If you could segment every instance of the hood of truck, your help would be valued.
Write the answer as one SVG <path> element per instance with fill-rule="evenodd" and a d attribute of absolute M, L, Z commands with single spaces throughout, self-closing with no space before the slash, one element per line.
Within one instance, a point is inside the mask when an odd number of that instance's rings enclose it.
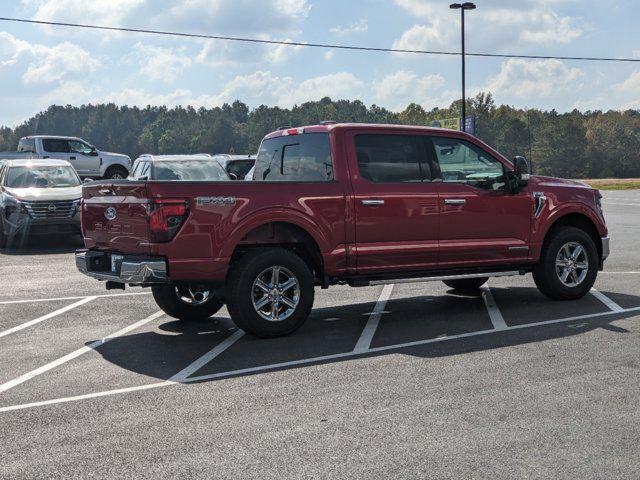
<path fill-rule="evenodd" d="M 530 179 L 530 185 L 538 187 L 571 187 L 584 188 L 593 189 L 587 184 L 579 180 L 575 180 L 552 177 L 546 176 L 532 175 Z"/>
<path fill-rule="evenodd" d="M 19 200 L 30 201 L 48 201 L 75 200 L 81 198 L 82 194 L 82 186 L 75 186 L 77 187 L 53 188 L 5 188 L 6 193 Z"/>
<path fill-rule="evenodd" d="M 124 154 L 115 153 L 111 152 L 100 151 L 99 154 L 100 155 L 104 157 L 108 157 L 121 159 L 129 161 L 130 157 Z"/>

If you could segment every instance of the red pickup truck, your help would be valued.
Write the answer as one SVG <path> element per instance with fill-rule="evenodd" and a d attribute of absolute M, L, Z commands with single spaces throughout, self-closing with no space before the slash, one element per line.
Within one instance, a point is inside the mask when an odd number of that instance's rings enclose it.
<path fill-rule="evenodd" d="M 357 286 L 438 279 L 455 289 L 477 289 L 491 277 L 531 273 L 540 291 L 554 300 L 577 299 L 589 292 L 610 250 L 599 192 L 579 182 L 531 175 L 526 159 L 517 156 L 512 162 L 473 136 L 456 131 L 410 126 L 323 123 L 319 125 L 280 129 L 262 140 L 252 182 L 135 181 L 107 180 L 84 185 L 81 216 L 86 248 L 75 253 L 79 271 L 108 283 L 106 288 L 151 287 L 157 304 L 168 314 L 179 319 L 207 319 L 226 304 L 234 322 L 244 330 L 260 337 L 287 335 L 300 327 L 309 315 L 314 301 L 314 288 L 342 284 Z"/>

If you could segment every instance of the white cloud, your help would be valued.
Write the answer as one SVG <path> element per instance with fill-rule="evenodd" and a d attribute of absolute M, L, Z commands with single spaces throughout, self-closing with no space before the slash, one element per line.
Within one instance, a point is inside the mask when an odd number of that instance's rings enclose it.
<path fill-rule="evenodd" d="M 416 25 L 404 32 L 400 38 L 394 41 L 392 48 L 402 50 L 431 50 L 435 47 L 441 47 L 450 45 L 454 37 L 455 30 L 450 27 L 445 25 L 440 19 L 435 19 L 428 25 Z"/>
<path fill-rule="evenodd" d="M 26 7 L 36 9 L 32 17 L 37 20 L 52 21 L 64 21 L 68 22 L 85 21 L 89 18 L 94 19 L 100 19 L 100 24 L 118 26 L 132 14 L 135 9 L 144 5 L 148 0 L 93 0 L 89 1 L 85 0 L 22 0 L 22 4 Z"/>
<path fill-rule="evenodd" d="M 520 98 L 527 98 L 533 100 L 537 97 L 548 97 L 562 94 L 577 88 L 576 81 L 582 77 L 583 73 L 580 69 L 567 67 L 564 63 L 558 60 L 536 60 L 510 59 L 502 64 L 500 72 L 489 79 L 486 90 L 498 95 L 509 95 Z"/>
<path fill-rule="evenodd" d="M 299 31 L 299 22 L 307 16 L 311 7 L 307 0 L 227 0 L 30 0 L 20 0 L 23 6 L 33 19 L 49 21 L 59 21 L 79 23 L 94 23 L 111 26 L 130 26 L 150 27 L 197 33 L 215 33 L 248 36 L 264 34 L 290 34 Z M 85 35 L 89 32 L 69 29 L 53 29 L 49 27 L 43 27 L 47 33 Z M 92 32 L 106 39 L 120 36 L 114 32 Z"/>
<path fill-rule="evenodd" d="M 0 66 L 11 66 L 14 70 L 16 75 L 20 75 L 23 83 L 30 85 L 43 84 L 58 82 L 66 78 L 93 72 L 101 65 L 100 61 L 94 58 L 85 50 L 70 42 L 64 42 L 50 47 L 40 44 L 31 43 L 21 40 L 6 32 L 0 32 L 0 41 L 3 45 L 0 51 Z"/>
<path fill-rule="evenodd" d="M 296 104 L 316 100 L 329 95 L 332 99 L 350 99 L 357 98 L 364 83 L 350 73 L 343 72 L 307 79 L 297 84 L 291 77 L 279 77 L 268 71 L 258 71 L 249 75 L 237 76 L 222 87 L 218 93 L 209 95 L 195 95 L 190 89 L 179 89 L 163 94 L 155 94 L 143 88 L 129 88 L 100 95 L 100 102 L 113 102 L 120 105 L 134 105 L 142 107 L 149 105 L 166 105 L 170 107 L 181 105 L 202 106 L 210 108 L 239 99 L 253 106 L 262 104 L 273 105 L 289 108 Z"/>
<path fill-rule="evenodd" d="M 172 82 L 183 73 L 185 69 L 189 68 L 193 63 L 191 57 L 186 54 L 184 49 L 177 49 L 158 47 L 137 43 L 134 48 L 135 54 L 132 56 L 140 66 L 140 73 L 143 75 L 155 80 L 162 80 L 168 83 Z"/>
<path fill-rule="evenodd" d="M 330 28 L 330 32 L 335 34 L 339 36 L 345 36 L 354 33 L 362 33 L 368 31 L 368 22 L 366 18 L 356 21 L 345 27 L 341 26 L 338 26 Z"/>
<path fill-rule="evenodd" d="M 327 50 L 324 54 L 324 56 L 325 60 L 330 61 L 334 58 L 335 54 L 335 50 L 331 49 L 332 50 Z"/>
<path fill-rule="evenodd" d="M 516 2 L 504 0 L 496 0 L 468 13 L 466 26 L 469 44 L 473 44 L 475 48 L 490 49 L 504 51 L 506 47 L 511 48 L 517 45 L 524 47 L 569 43 L 576 40 L 582 36 L 587 27 L 581 19 L 558 14 L 555 9 L 566 0 L 523 0 Z M 420 19 L 421 23 L 404 32 L 394 43 L 394 48 L 426 50 L 445 47 L 449 49 L 459 48 L 459 36 L 460 25 L 459 14 L 450 10 L 447 4 L 434 0 L 395 0 L 396 4 L 413 16 Z"/>
<path fill-rule="evenodd" d="M 348 99 L 352 100 L 360 97 L 362 88 L 365 84 L 352 73 L 344 72 L 321 76 L 309 79 L 304 81 L 290 91 L 283 92 L 280 102 L 282 104 L 289 104 L 302 103 L 307 101 L 318 100 L 326 96 L 330 97 L 334 100 L 341 99 Z"/>
<path fill-rule="evenodd" d="M 402 70 L 395 73 L 388 75 L 378 82 L 374 82 L 372 87 L 374 95 L 377 101 L 395 110 L 400 110 L 406 107 L 410 103 L 414 102 L 424 105 L 430 106 L 438 95 L 437 93 L 445 83 L 445 78 L 438 74 L 432 74 L 421 77 L 412 71 Z"/>
<path fill-rule="evenodd" d="M 192 32 L 212 33 L 210 32 L 242 34 L 244 36 L 255 36 L 259 34 L 275 33 L 282 34 L 296 30 L 300 21 L 308 15 L 311 7 L 307 0 L 260 0 L 259 4 L 254 0 L 184 0 L 180 1 L 172 0 L 169 8 L 162 9 L 154 8 L 156 12 L 152 19 L 154 22 L 169 26 L 173 29 L 187 29 Z"/>
<path fill-rule="evenodd" d="M 640 109 L 640 70 L 635 70 L 623 81 L 613 86 L 613 93 L 615 97 L 619 98 L 619 108 L 623 110 L 632 109 Z"/>
<path fill-rule="evenodd" d="M 249 64 L 256 64 L 265 63 L 276 64 L 284 62 L 301 51 L 304 47 L 300 45 L 289 45 L 245 43 L 231 41 L 205 40 L 202 48 L 196 57 L 196 61 L 200 63 L 215 67 L 224 65 L 233 66 L 243 66 Z M 265 40 L 273 40 L 267 35 L 259 35 L 256 37 Z M 283 41 L 291 42 L 290 37 Z"/>

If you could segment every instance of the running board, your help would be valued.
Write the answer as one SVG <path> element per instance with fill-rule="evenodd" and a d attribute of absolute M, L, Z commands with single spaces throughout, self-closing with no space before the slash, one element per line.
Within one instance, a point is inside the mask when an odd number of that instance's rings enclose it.
<path fill-rule="evenodd" d="M 522 271 L 507 271 L 489 272 L 455 275 L 451 275 L 428 277 L 399 279 L 393 280 L 392 279 L 386 280 L 373 280 L 368 282 L 369 286 L 392 284 L 399 284 L 422 283 L 438 281 L 460 280 L 467 279 L 490 277 L 502 277 L 524 275 L 527 273 L 521 270 Z"/>

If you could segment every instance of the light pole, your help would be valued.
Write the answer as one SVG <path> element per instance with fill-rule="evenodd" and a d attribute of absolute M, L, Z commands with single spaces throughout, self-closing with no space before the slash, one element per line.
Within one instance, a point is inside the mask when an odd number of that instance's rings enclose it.
<path fill-rule="evenodd" d="M 476 5 L 471 2 L 467 2 L 463 3 L 454 3 L 450 5 L 450 9 L 459 9 L 461 13 L 461 31 L 462 53 L 461 57 L 462 59 L 462 107 L 461 130 L 466 132 L 466 109 L 465 86 L 465 10 L 471 10 L 476 9 Z"/>

